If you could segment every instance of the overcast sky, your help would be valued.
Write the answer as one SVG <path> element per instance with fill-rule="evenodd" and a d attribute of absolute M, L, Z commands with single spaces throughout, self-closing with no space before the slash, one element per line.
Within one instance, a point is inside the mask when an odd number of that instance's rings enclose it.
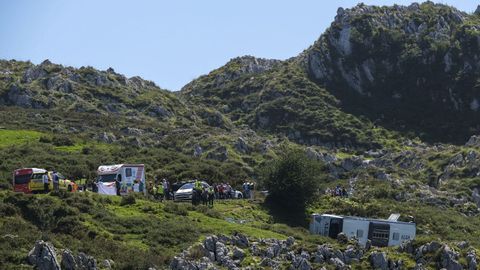
<path fill-rule="evenodd" d="M 112 67 L 118 72 L 130 76 L 138 75 L 170 90 L 178 90 L 189 81 L 222 65 L 234 57 L 245 55 L 268 58 L 285 59 L 296 55 L 312 44 L 331 23 L 338 7 L 352 7 L 361 1 L 279 0 L 189 0 L 152 1 L 142 0 L 129 1 L 115 0 L 81 0 L 75 1 L 51 0 L 0 0 L 0 59 L 29 60 L 37 64 L 47 58 L 56 63 L 77 67 L 89 65 L 102 70 Z M 434 2 L 448 4 L 470 13 L 476 9 L 477 1 L 469 0 L 446 0 Z M 364 0 L 364 4 L 390 5 L 394 3 L 407 5 L 414 1 L 373 1 Z"/>

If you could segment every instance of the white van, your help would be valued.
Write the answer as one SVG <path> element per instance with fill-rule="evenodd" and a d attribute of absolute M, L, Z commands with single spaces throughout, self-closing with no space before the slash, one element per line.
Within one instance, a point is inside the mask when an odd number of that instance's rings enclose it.
<path fill-rule="evenodd" d="M 388 220 L 378 219 L 372 219 L 357 217 L 332 215 L 328 214 L 313 214 L 311 223 L 310 224 L 310 232 L 313 234 L 318 234 L 332 238 L 336 238 L 339 233 L 343 232 L 349 239 L 354 238 L 358 239 L 360 245 L 365 246 L 367 240 L 370 240 L 373 246 L 385 247 L 386 246 L 398 246 L 404 241 L 414 239 L 416 234 L 416 224 L 409 222 L 402 222 L 397 220 L 399 216 L 398 214 L 393 214 Z"/>
<path fill-rule="evenodd" d="M 98 167 L 97 172 L 98 176 L 96 182 L 98 194 L 116 195 L 118 194 L 125 195 L 134 192 L 141 192 L 147 194 L 145 178 L 145 173 L 144 164 L 118 164 L 116 165 L 103 165 Z"/>

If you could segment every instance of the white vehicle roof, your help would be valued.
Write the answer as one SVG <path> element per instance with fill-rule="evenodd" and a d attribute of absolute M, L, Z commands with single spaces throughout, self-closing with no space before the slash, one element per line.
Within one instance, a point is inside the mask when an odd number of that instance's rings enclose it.
<path fill-rule="evenodd" d="M 47 170 L 39 168 L 31 168 L 34 175 L 35 174 L 43 174 L 47 172 Z"/>
<path fill-rule="evenodd" d="M 144 167 L 144 164 L 118 164 L 114 165 L 102 165 L 98 167 L 97 172 L 98 175 L 117 174 L 121 168 L 126 167 Z"/>

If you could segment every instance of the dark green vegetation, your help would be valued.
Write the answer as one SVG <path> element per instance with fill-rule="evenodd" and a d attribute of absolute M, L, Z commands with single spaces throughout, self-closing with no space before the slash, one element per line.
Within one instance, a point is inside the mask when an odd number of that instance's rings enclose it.
<path fill-rule="evenodd" d="M 68 177 L 94 179 L 96 167 L 103 164 L 124 163 L 145 163 L 149 181 L 155 176 L 173 181 L 200 178 L 212 182 L 230 182 L 237 188 L 246 179 L 260 180 L 262 169 L 273 160 L 279 160 L 264 184 L 257 180 L 258 188 L 270 188 L 272 196 L 266 204 L 235 202 L 221 204 L 212 209 L 170 203 L 160 204 L 141 198 L 108 198 L 89 194 L 24 196 L 3 191 L 0 222 L 3 231 L 0 261 L 5 269 L 24 262 L 25 255 L 36 239 L 47 239 L 59 247 L 86 252 L 100 259 L 113 258 L 120 268 L 142 268 L 153 265 L 163 266 L 172 256 L 209 233 L 229 233 L 240 231 L 252 236 L 282 238 L 293 234 L 304 245 L 314 249 L 319 240 L 330 241 L 281 224 L 287 220 L 274 210 L 285 195 L 279 187 L 296 190 L 293 199 L 301 210 L 288 212 L 294 214 L 313 211 L 384 218 L 393 212 L 401 213 L 403 219 L 414 219 L 418 225 L 418 240 L 415 245 L 434 240 L 457 242 L 465 239 L 479 249 L 480 163 L 480 138 L 471 136 L 479 133 L 480 37 L 479 14 L 466 14 L 450 7 L 427 2 L 420 5 L 385 7 L 358 6 L 347 10 L 340 9 L 334 22 L 315 44 L 296 57 L 283 61 L 260 59 L 248 56 L 233 59 L 225 65 L 189 83 L 179 93 L 172 93 L 138 77 L 128 78 L 111 70 L 99 71 L 89 67 L 74 69 L 45 61 L 39 65 L 13 60 L 0 62 L 0 187 L 4 190 L 11 189 L 12 170 L 21 167 L 54 168 Z M 351 194 L 347 200 L 319 195 L 325 190 L 340 184 L 348 188 Z M 386 249 L 394 256 L 399 256 L 414 265 L 413 258 L 397 254 L 394 249 Z M 225 218 L 248 221 L 246 225 L 226 222 Z M 304 225 L 304 215 L 296 223 Z M 126 253 L 142 258 L 139 262 Z M 360 265 L 367 269 L 366 258 Z"/>
<path fill-rule="evenodd" d="M 308 225 L 305 221 L 307 220 L 305 215 L 307 206 L 316 201 L 320 184 L 322 173 L 322 164 L 317 161 L 308 158 L 302 150 L 289 150 L 287 149 L 277 160 L 273 161 L 264 168 L 264 174 L 262 178 L 262 183 L 269 192 L 267 199 L 267 204 L 277 215 L 284 219 L 283 221 L 290 224 L 301 225 Z"/>
<path fill-rule="evenodd" d="M 60 193 L 53 193 L 49 195 L 26 195 L 0 192 L 0 228 L 3 234 L 0 244 L 0 268 L 8 269 L 25 263 L 25 257 L 35 240 L 42 239 L 50 241 L 58 248 L 68 248 L 75 251 L 82 251 L 92 255 L 99 259 L 114 259 L 117 269 L 146 269 L 153 266 L 164 267 L 175 254 L 197 241 L 201 235 L 212 233 L 230 234 L 236 231 L 257 237 L 266 237 L 285 238 L 291 234 L 297 234 L 304 238 L 309 237 L 303 230 L 290 228 L 284 225 L 269 223 L 269 217 L 259 205 L 240 202 L 218 203 L 214 210 L 201 206 L 195 208 L 188 204 L 160 203 L 139 198 L 125 202 L 125 198 L 102 196 L 89 193 L 78 194 Z M 248 224 L 242 225 L 224 221 L 225 217 L 248 219 Z"/>

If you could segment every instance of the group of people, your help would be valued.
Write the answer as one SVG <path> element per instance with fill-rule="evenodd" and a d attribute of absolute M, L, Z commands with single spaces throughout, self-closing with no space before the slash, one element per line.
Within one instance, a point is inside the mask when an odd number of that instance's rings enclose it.
<path fill-rule="evenodd" d="M 339 197 L 348 197 L 348 193 L 346 189 L 340 185 L 335 186 L 337 187 L 331 189 L 329 188 L 324 192 L 328 195 Z"/>
<path fill-rule="evenodd" d="M 247 199 L 254 199 L 253 196 L 254 192 L 254 187 L 255 187 L 253 182 L 245 182 L 242 184 L 243 192 L 243 197 Z"/>
<path fill-rule="evenodd" d="M 164 199 L 168 200 L 171 198 L 170 193 L 170 183 L 164 178 L 157 186 L 157 179 L 155 179 L 155 181 L 152 186 L 152 194 L 154 198 L 161 201 Z"/>
<path fill-rule="evenodd" d="M 204 186 L 200 180 L 195 180 L 193 187 L 192 202 L 193 205 L 197 205 L 201 203 L 206 206 L 213 207 L 213 203 L 215 198 L 215 194 L 214 187 L 212 186 L 207 186 L 209 187 Z"/>
<path fill-rule="evenodd" d="M 203 182 L 199 180 L 195 180 L 193 183 L 192 204 L 197 205 L 201 203 L 204 205 L 212 207 L 215 199 L 225 199 L 240 198 L 241 196 L 236 196 L 239 192 L 234 190 L 229 183 L 214 183 L 210 186 L 201 184 Z M 151 187 L 150 191 L 154 199 L 162 201 L 165 200 L 173 199 L 173 193 L 179 188 L 187 182 L 175 182 L 172 186 L 168 180 L 164 179 L 160 182 L 156 177 Z M 244 182 L 242 186 L 243 190 L 242 194 L 244 198 L 253 198 L 254 183 L 250 182 Z"/>
<path fill-rule="evenodd" d="M 44 185 L 44 189 L 45 193 L 48 193 L 50 190 L 50 177 L 48 176 L 48 172 L 42 175 L 42 181 Z M 53 171 L 51 174 L 52 181 L 54 190 L 57 191 L 59 190 L 59 178 L 56 171 Z"/>
<path fill-rule="evenodd" d="M 226 183 L 221 183 L 217 184 L 216 183 L 212 184 L 214 191 L 214 195 L 216 199 L 230 199 L 234 197 L 235 196 L 234 191 L 234 190 L 230 184 Z"/>

